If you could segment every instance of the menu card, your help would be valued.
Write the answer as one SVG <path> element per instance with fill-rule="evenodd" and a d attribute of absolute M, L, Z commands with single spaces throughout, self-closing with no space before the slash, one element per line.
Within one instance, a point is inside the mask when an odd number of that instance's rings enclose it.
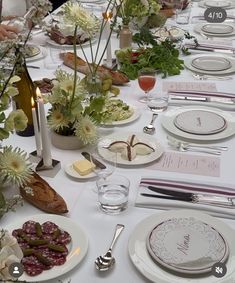
<path fill-rule="evenodd" d="M 216 177 L 220 177 L 220 158 L 218 157 L 194 155 L 172 152 L 165 152 L 158 162 L 154 164 L 147 167 L 147 169 L 174 172 L 189 174 L 208 176 Z"/>
<path fill-rule="evenodd" d="M 167 92 L 168 91 L 181 91 L 185 90 L 190 91 L 217 91 L 216 84 L 217 83 L 205 82 L 187 82 L 169 81 L 163 81 L 162 86 L 162 90 Z"/>

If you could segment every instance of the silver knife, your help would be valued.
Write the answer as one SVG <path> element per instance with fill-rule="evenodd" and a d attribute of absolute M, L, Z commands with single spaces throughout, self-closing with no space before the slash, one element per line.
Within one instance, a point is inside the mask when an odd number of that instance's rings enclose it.
<path fill-rule="evenodd" d="M 234 105 L 235 103 L 235 98 L 219 97 L 210 97 L 196 96 L 192 96 L 170 95 L 170 99 L 173 100 L 189 101 L 204 102 L 215 102 L 229 104 Z"/>
<path fill-rule="evenodd" d="M 205 194 L 193 193 L 179 191 L 175 191 L 175 190 L 157 187 L 152 186 L 148 186 L 148 189 L 157 193 L 156 195 L 150 194 L 152 197 L 159 197 L 158 193 L 159 194 L 161 199 L 164 195 L 171 199 L 174 197 L 176 201 L 177 200 L 186 201 L 196 203 L 211 205 L 215 205 L 215 206 L 231 208 L 235 209 L 235 198 L 233 197 L 226 197 L 222 196 Z M 146 197 L 149 194 L 145 194 Z"/>
<path fill-rule="evenodd" d="M 106 169 L 106 166 L 101 162 L 92 156 L 90 153 L 86 152 L 82 152 L 81 154 L 89 161 L 91 161 L 95 164 L 94 165 L 101 169 Z"/>
<path fill-rule="evenodd" d="M 231 49 L 222 48 L 216 47 L 212 47 L 208 48 L 210 47 L 199 46 L 201 45 L 197 46 L 184 45 L 187 49 L 194 50 L 204 51 L 211 52 L 223 53 L 234 54 L 235 52 L 235 50 L 231 48 Z"/>

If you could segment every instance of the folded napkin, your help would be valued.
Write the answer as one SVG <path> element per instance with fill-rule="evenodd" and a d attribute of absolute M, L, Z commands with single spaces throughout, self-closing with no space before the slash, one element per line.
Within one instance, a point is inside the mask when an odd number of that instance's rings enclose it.
<path fill-rule="evenodd" d="M 216 196 L 230 197 L 235 199 L 235 187 L 225 186 L 220 186 L 212 184 L 203 184 L 181 181 L 171 179 L 171 180 L 152 178 L 142 178 L 140 182 L 136 199 L 135 206 L 140 207 L 152 208 L 165 210 L 170 209 L 194 209 L 199 210 L 204 212 L 218 217 L 229 218 L 235 219 L 235 208 L 219 207 L 214 205 L 210 205 L 198 203 L 194 203 L 185 201 L 159 198 L 153 197 L 146 197 L 140 194 L 145 193 L 155 195 L 166 196 L 166 195 L 151 191 L 146 187 L 151 186 L 163 189 L 168 189 L 173 190 L 176 192 L 182 192 L 204 194 L 212 196 L 218 195 Z"/>

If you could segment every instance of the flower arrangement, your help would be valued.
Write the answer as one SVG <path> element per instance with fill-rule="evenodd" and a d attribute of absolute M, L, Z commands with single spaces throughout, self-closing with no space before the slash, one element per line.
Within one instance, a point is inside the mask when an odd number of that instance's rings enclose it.
<path fill-rule="evenodd" d="M 133 26 L 138 28 L 143 26 L 151 15 L 155 15 L 159 13 L 161 7 L 156 0 L 124 0 L 120 2 L 120 11 L 118 15 L 122 19 L 122 23 L 125 25 L 129 25 L 131 22 Z"/>
<path fill-rule="evenodd" d="M 96 125 L 105 120 L 102 110 L 108 97 L 107 93 L 110 89 L 117 95 L 118 93 L 117 89 L 112 87 L 112 80 L 107 77 L 102 82 L 99 78 L 99 85 L 95 87 L 95 95 L 89 95 L 90 86 L 87 78 L 80 80 L 77 73 L 77 59 L 74 62 L 74 73 L 70 74 L 59 69 L 55 74 L 56 77 L 55 84 L 52 90 L 52 94 L 44 99 L 52 105 L 49 111 L 48 122 L 49 127 L 58 134 L 65 136 L 76 136 L 82 141 L 84 145 L 89 144 L 94 144 L 98 137 Z M 105 25 L 105 20 L 100 24 L 96 17 L 85 10 L 80 4 L 70 1 L 62 6 L 64 17 L 64 22 L 74 26 L 74 39 L 73 48 L 76 59 L 77 53 L 76 36 L 79 29 L 89 35 L 89 41 L 91 56 L 91 63 L 87 62 L 89 61 L 81 43 L 80 46 L 85 59 L 89 67 L 91 77 L 96 80 L 96 73 L 97 69 L 100 64 L 108 44 L 106 44 L 101 56 L 98 61 L 98 54 L 101 38 Z M 98 42 L 98 46 L 94 54 L 91 40 L 94 34 L 99 28 L 100 30 Z M 111 0 L 108 5 L 107 11 L 110 7 Z"/>
<path fill-rule="evenodd" d="M 57 133 L 61 135 L 68 136 L 77 136 L 84 144 L 93 143 L 97 140 L 97 134 L 96 123 L 94 119 L 86 113 L 84 105 L 85 98 L 87 94 L 84 84 L 80 80 L 80 78 L 76 76 L 76 82 L 73 74 L 69 74 L 62 70 L 57 70 L 55 75 L 56 79 L 54 85 L 52 89 L 52 94 L 49 95 L 44 99 L 52 105 L 52 107 L 49 111 L 48 122 L 49 127 Z M 101 98 L 94 98 L 97 103 L 99 104 L 103 102 L 102 96 Z"/>
<path fill-rule="evenodd" d="M 1 43 L 0 61 L 4 60 L 5 64 L 7 59 L 12 64 L 10 73 L 4 69 L 6 64 L 0 69 L 0 142 L 8 138 L 10 134 L 13 130 L 22 131 L 27 127 L 27 117 L 24 112 L 20 109 L 12 111 L 8 111 L 8 107 L 11 99 L 18 94 L 18 90 L 13 84 L 21 79 L 14 74 L 16 67 L 16 63 L 19 57 L 24 55 L 26 44 L 30 36 L 31 28 L 27 34 L 19 34 L 18 39 L 8 40 Z M 3 185 L 20 187 L 28 182 L 32 174 L 31 165 L 25 152 L 19 148 L 14 148 L 11 146 L 5 146 L 0 149 L 0 183 Z M 32 1 L 36 8 L 35 12 L 31 19 L 34 24 L 40 23 L 42 19 L 48 12 L 47 8 L 50 10 L 52 6 L 49 0 L 41 0 L 39 1 Z M 0 217 L 10 210 L 14 210 L 16 205 L 22 204 L 22 199 L 18 194 L 6 200 L 0 190 Z"/>

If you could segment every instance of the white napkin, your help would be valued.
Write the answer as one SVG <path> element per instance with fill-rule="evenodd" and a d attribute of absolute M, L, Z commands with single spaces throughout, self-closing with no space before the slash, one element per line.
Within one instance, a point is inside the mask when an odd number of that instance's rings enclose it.
<path fill-rule="evenodd" d="M 171 180 L 151 178 L 142 178 L 139 186 L 135 203 L 135 206 L 148 208 L 168 210 L 169 209 L 196 209 L 214 216 L 225 218 L 235 218 L 235 208 L 228 208 L 220 207 L 212 205 L 208 205 L 183 201 L 164 199 L 153 197 L 146 197 L 141 195 L 141 193 L 156 194 L 159 194 L 152 191 L 147 188 L 150 185 L 163 188 L 166 188 L 180 192 L 200 193 L 212 195 L 218 195 L 227 197 L 229 196 L 235 198 L 235 187 L 223 186 L 216 186 L 213 184 L 203 184 L 195 183 L 183 182 L 176 180 L 171 179 Z"/>

